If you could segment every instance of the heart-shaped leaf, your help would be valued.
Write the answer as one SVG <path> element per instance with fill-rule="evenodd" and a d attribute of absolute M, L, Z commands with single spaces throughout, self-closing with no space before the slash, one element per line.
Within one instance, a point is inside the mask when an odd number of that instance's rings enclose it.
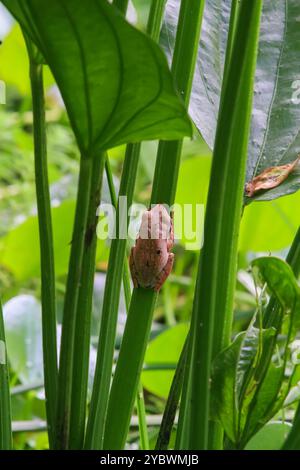
<path fill-rule="evenodd" d="M 168 68 L 166 59 L 160 49 L 152 40 L 125 21 L 121 14 L 105 0 L 90 0 L 88 6 L 80 0 L 54 0 L 42 3 L 38 0 L 4 0 L 3 2 L 20 23 L 23 29 L 37 45 L 50 68 L 60 89 L 81 151 L 85 154 L 113 147 L 122 143 L 151 139 L 176 139 L 191 134 L 191 126 L 183 104 L 175 92 L 171 74 Z"/>
<path fill-rule="evenodd" d="M 246 182 L 248 182 L 268 168 L 288 164 L 295 160 L 300 148 L 300 108 L 299 104 L 300 84 L 294 66 L 300 45 L 300 39 L 298 34 L 300 13 L 300 5 L 297 0 L 281 1 L 271 0 L 264 3 L 262 12 L 260 38 L 255 81 L 251 131 L 249 143 Z M 189 112 L 198 129 L 210 147 L 213 148 L 219 106 L 230 13 L 231 0 L 206 0 L 199 50 Z M 300 170 L 298 166 L 280 185 L 245 199 L 246 204 L 255 199 L 262 200 L 270 200 L 297 191 L 300 186 Z M 162 44 L 168 56 L 172 54 L 180 1 L 172 0 L 167 5 L 165 21 L 162 37 Z"/>

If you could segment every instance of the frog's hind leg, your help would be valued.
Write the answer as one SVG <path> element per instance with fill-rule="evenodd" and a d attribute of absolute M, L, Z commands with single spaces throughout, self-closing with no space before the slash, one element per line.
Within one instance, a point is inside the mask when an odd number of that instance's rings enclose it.
<path fill-rule="evenodd" d="M 159 291 L 169 275 L 172 270 L 174 259 L 174 254 L 170 252 L 168 260 L 165 266 L 157 277 L 156 279 L 156 283 L 154 287 L 154 289 L 157 293 Z"/>
<path fill-rule="evenodd" d="M 130 254 L 129 261 L 129 265 L 132 279 L 134 287 L 137 288 L 139 287 L 139 282 L 138 284 L 136 269 L 134 261 L 133 253 L 133 249 L 132 247 Z"/>

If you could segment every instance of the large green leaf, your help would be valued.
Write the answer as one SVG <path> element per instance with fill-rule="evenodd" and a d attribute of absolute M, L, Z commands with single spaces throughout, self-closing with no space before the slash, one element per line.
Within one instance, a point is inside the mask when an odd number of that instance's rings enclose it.
<path fill-rule="evenodd" d="M 287 263 L 280 259 L 275 257 L 261 257 L 254 260 L 252 264 L 253 269 L 257 269 L 262 283 L 266 283 L 270 291 L 275 297 L 280 304 L 283 310 L 291 315 L 295 313 L 293 320 L 298 323 L 300 315 L 300 288 L 294 275 L 291 267 Z"/>
<path fill-rule="evenodd" d="M 14 372 L 24 384 L 39 382 L 43 382 L 43 364 L 41 318 L 41 305 L 32 295 L 20 295 L 11 299 L 5 304 L 3 309 L 5 321 L 7 345 L 9 353 L 9 362 Z"/>
<path fill-rule="evenodd" d="M 0 246 L 0 264 L 2 265 L 12 273 L 17 281 L 22 282 L 39 277 L 40 273 L 40 257 L 38 248 L 39 244 L 38 225 L 38 220 L 37 216 L 31 216 L 1 239 Z M 67 270 L 71 239 L 71 235 L 75 204 L 74 200 L 66 200 L 59 206 L 52 209 L 56 275 L 59 276 L 66 274 Z M 96 259 L 107 260 L 108 250 L 103 240 L 98 240 L 98 255 Z"/>
<path fill-rule="evenodd" d="M 300 206 L 300 191 L 272 201 L 256 202 L 245 207 L 240 227 L 239 246 L 239 251 L 270 252 L 275 252 L 286 248 L 291 245 L 297 229 L 299 225 L 299 214 L 294 208 Z M 200 156 L 196 155 L 183 160 L 180 167 L 176 197 L 176 204 L 179 204 L 183 210 L 185 204 L 192 204 L 194 210 L 197 204 L 204 204 L 205 208 L 209 179 L 211 158 L 204 153 Z M 175 234 L 181 233 L 180 219 L 180 213 L 177 217 L 175 207 Z M 188 211 L 185 214 L 187 223 L 191 223 Z M 187 241 L 184 236 L 181 239 L 183 243 Z M 187 180 L 190 184 L 185 184 Z"/>
<path fill-rule="evenodd" d="M 26 32 L 34 41 L 41 51 L 53 74 L 61 91 L 72 125 L 82 152 L 99 151 L 124 143 L 150 139 L 175 139 L 191 134 L 191 126 L 183 104 L 174 91 L 173 81 L 163 54 L 155 43 L 124 20 L 121 14 L 105 0 L 90 0 L 88 6 L 80 0 L 53 0 L 41 3 L 40 0 L 29 0 L 25 2 L 18 0 L 4 0 L 3 3 L 18 20 Z"/>
<path fill-rule="evenodd" d="M 297 0 L 270 1 L 264 2 L 261 23 L 260 41 L 258 54 L 253 105 L 251 133 L 249 142 L 246 181 L 250 180 L 264 169 L 293 161 L 300 149 L 300 110 L 297 92 L 300 88 L 294 66 L 300 45 L 300 39 L 298 33 L 299 25 L 300 5 Z M 220 97 L 230 11 L 231 0 L 206 0 L 197 66 L 189 112 L 197 127 L 210 147 L 213 148 Z M 169 57 L 172 53 L 180 0 L 173 0 L 168 3 L 162 39 L 163 45 Z M 296 191 L 300 186 L 300 171 L 299 166 L 280 186 L 257 195 L 250 199 L 270 200 Z"/>
<path fill-rule="evenodd" d="M 7 85 L 14 85 L 22 95 L 30 95 L 29 61 L 26 52 L 26 47 L 24 39 L 18 24 L 15 24 L 3 41 L 0 51 L 0 75 L 2 80 L 4 80 Z M 44 83 L 46 89 L 54 84 L 54 80 L 47 66 L 44 75 Z M 15 73 L 17 69 L 19 73 Z"/>
<path fill-rule="evenodd" d="M 281 250 L 291 245 L 300 222 L 298 211 L 294 209 L 300 206 L 300 192 L 296 192 L 272 201 L 255 202 L 245 207 L 240 227 L 239 244 L 239 249 L 243 251 L 272 252 Z"/>
<path fill-rule="evenodd" d="M 281 447 L 291 428 L 291 424 L 287 422 L 274 421 L 269 423 L 265 426 L 250 440 L 245 449 L 248 450 L 279 450 Z"/>
<path fill-rule="evenodd" d="M 146 370 L 142 373 L 142 381 L 145 388 L 152 393 L 163 398 L 167 398 L 174 374 L 174 370 L 169 370 L 176 366 L 190 325 L 181 323 L 160 334 L 149 343 L 145 357 Z M 160 366 L 162 370 L 151 370 L 152 367 L 159 369 Z"/>

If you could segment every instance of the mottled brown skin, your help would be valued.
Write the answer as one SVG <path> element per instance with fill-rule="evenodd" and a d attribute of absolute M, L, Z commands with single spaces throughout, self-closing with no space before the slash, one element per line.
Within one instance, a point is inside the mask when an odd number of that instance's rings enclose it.
<path fill-rule="evenodd" d="M 148 227 L 150 227 L 152 216 L 152 212 L 154 209 L 159 210 L 164 210 L 165 221 L 167 216 L 170 227 L 167 237 L 164 238 L 160 227 L 159 230 L 158 238 L 155 239 L 151 238 L 144 239 L 139 235 L 136 241 L 136 245 L 132 248 L 129 261 L 132 278 L 135 287 L 150 288 L 158 292 L 169 275 L 173 267 L 174 255 L 171 251 L 174 244 L 174 236 L 173 223 L 171 218 L 167 213 L 163 206 L 157 205 L 152 211 L 148 211 L 143 223 L 148 223 Z"/>

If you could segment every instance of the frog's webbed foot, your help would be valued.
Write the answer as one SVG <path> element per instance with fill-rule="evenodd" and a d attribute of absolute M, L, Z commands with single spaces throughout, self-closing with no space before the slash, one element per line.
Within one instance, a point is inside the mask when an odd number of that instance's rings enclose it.
<path fill-rule="evenodd" d="M 169 275 L 172 270 L 174 259 L 174 254 L 170 252 L 168 260 L 165 266 L 159 274 L 156 279 L 156 283 L 154 287 L 154 289 L 157 293 L 159 291 Z"/>

